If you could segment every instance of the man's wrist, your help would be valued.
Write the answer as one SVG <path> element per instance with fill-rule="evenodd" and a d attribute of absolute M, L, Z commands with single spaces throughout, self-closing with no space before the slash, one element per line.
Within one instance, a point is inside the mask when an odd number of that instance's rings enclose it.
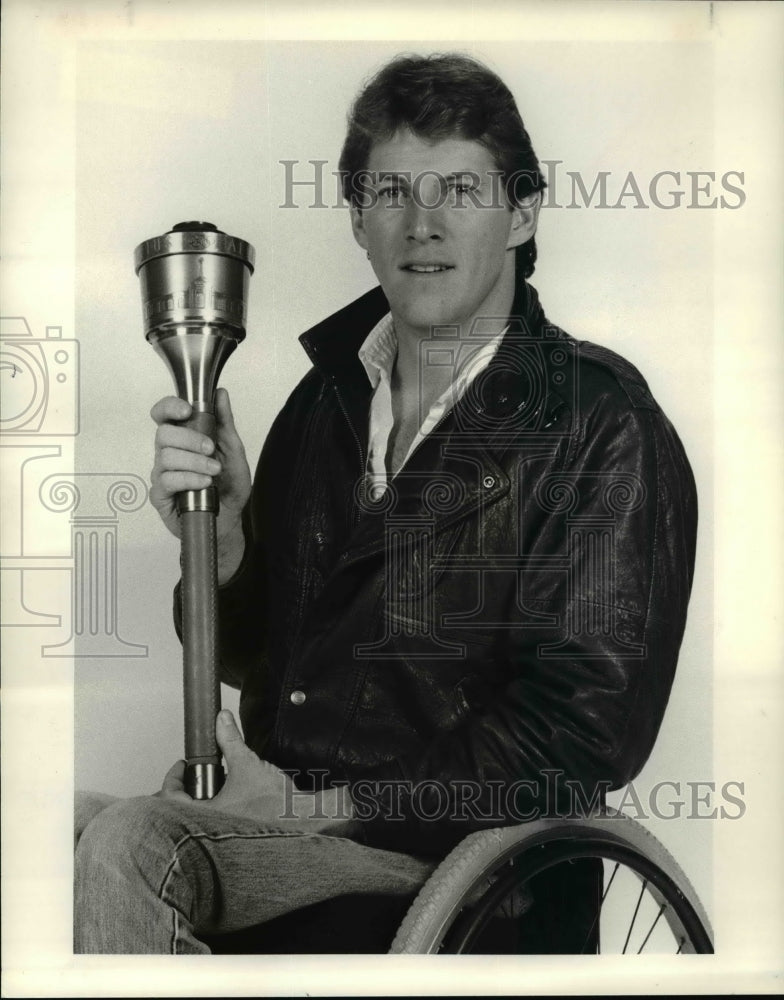
<path fill-rule="evenodd" d="M 354 806 L 347 785 L 338 785 L 314 794 L 298 792 L 293 796 L 290 806 L 297 819 L 301 821 L 313 820 L 318 821 L 330 821 L 347 822 L 352 820 L 354 816 Z"/>
<path fill-rule="evenodd" d="M 218 584 L 223 585 L 231 579 L 240 567 L 244 555 L 246 543 L 241 521 L 239 518 L 234 528 L 228 533 L 217 539 L 217 570 Z"/>

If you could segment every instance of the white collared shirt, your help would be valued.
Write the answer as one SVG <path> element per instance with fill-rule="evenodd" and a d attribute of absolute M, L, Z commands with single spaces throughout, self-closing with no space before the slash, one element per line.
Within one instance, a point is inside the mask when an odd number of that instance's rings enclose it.
<path fill-rule="evenodd" d="M 391 379 L 398 348 L 398 341 L 391 313 L 387 313 L 374 327 L 359 349 L 358 355 L 373 389 L 369 414 L 368 454 L 366 472 L 372 485 L 371 496 L 378 497 L 389 480 L 386 459 L 393 422 Z M 426 364 L 450 364 L 456 373 L 451 383 L 432 405 L 422 421 L 402 464 L 401 469 L 421 442 L 436 426 L 442 418 L 462 397 L 472 382 L 487 366 L 495 354 L 506 330 L 505 329 L 479 346 L 476 341 L 464 343 L 455 359 L 450 348 L 440 348 L 436 338 L 425 345 L 422 360 Z"/>

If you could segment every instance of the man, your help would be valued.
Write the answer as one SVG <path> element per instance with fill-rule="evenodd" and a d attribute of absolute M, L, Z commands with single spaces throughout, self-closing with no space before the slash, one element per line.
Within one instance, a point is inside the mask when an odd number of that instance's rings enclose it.
<path fill-rule="evenodd" d="M 211 802 L 193 803 L 182 789 L 182 762 L 171 768 L 158 795 L 121 802 L 79 801 L 76 894 L 76 951 L 204 952 L 215 934 L 303 915 L 329 900 L 382 900 L 375 914 L 397 916 L 445 853 L 470 831 L 583 807 L 636 776 L 653 746 L 667 700 L 683 631 L 693 568 L 696 512 L 693 478 L 679 440 L 636 369 L 609 351 L 576 341 L 548 323 L 528 279 L 536 261 L 535 236 L 544 181 L 512 96 L 495 74 L 467 57 L 396 58 L 367 85 L 354 105 L 340 163 L 355 236 L 381 285 L 301 337 L 314 365 L 274 421 L 253 484 L 225 391 L 217 393 L 218 445 L 181 426 L 190 407 L 170 396 L 152 409 L 158 427 L 151 497 L 166 525 L 177 534 L 176 493 L 217 482 L 221 498 L 218 538 L 222 670 L 225 682 L 241 687 L 242 738 L 231 716 L 215 723 L 228 772 L 226 785 Z M 600 872 L 578 864 L 568 885 L 542 880 L 534 891 L 530 926 L 560 929 L 528 937 L 526 950 L 567 950 L 591 930 Z"/>

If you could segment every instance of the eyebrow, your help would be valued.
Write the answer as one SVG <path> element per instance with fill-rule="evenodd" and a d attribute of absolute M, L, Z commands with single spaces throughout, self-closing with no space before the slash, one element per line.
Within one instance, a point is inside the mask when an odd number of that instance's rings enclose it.
<path fill-rule="evenodd" d="M 470 169 L 464 169 L 442 174 L 438 171 L 432 170 L 422 171 L 422 173 L 426 173 L 431 176 L 435 175 L 446 180 L 452 180 L 463 177 L 481 177 L 481 172 Z M 371 171 L 370 173 L 374 175 L 377 182 L 399 179 L 410 181 L 413 175 L 411 171 Z"/>
<path fill-rule="evenodd" d="M 412 176 L 411 171 L 368 171 L 375 178 L 376 182 L 398 179 L 411 180 Z"/>

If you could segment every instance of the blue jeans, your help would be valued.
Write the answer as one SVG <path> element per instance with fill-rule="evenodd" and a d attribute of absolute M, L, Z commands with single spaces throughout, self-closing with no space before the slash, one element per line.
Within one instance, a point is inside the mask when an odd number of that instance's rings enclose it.
<path fill-rule="evenodd" d="M 170 954 L 209 953 L 210 949 L 198 937 L 230 932 L 259 924 L 323 900 L 356 893 L 381 894 L 398 897 L 415 894 L 433 870 L 435 864 L 408 855 L 367 847 L 346 837 L 261 828 L 252 821 L 194 805 L 150 797 L 119 799 L 95 793 L 77 793 L 75 816 L 75 870 L 74 953 Z"/>

